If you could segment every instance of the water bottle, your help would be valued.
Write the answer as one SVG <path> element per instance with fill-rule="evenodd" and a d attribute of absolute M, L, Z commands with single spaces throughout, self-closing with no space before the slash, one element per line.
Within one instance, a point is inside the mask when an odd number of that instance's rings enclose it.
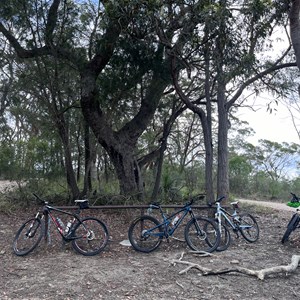
<path fill-rule="evenodd" d="M 73 221 L 69 220 L 66 226 L 65 231 L 66 235 L 68 233 L 72 224 L 72 222 Z"/>
<path fill-rule="evenodd" d="M 57 216 L 56 220 L 58 223 L 60 228 L 63 229 L 65 228 L 64 224 L 60 218 L 58 217 Z"/>
<path fill-rule="evenodd" d="M 174 227 L 176 225 L 180 217 L 179 215 L 175 215 L 177 216 L 173 219 L 172 224 Z"/>

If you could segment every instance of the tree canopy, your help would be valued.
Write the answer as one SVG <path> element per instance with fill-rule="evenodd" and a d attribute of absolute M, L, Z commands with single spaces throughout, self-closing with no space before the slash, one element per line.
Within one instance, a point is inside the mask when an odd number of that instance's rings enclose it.
<path fill-rule="evenodd" d="M 273 35 L 276 30 L 284 31 L 288 17 L 294 17 L 287 2 L 258 0 L 246 1 L 133 1 L 9 0 L 0 3 L 1 73 L 1 128 L 2 176 L 17 176 L 16 171 L 9 175 L 9 169 L 19 169 L 19 175 L 28 177 L 62 176 L 66 178 L 71 199 L 102 190 L 108 182 L 118 180 L 119 186 L 115 191 L 144 200 L 145 196 L 155 198 L 167 191 L 171 191 L 170 185 L 184 193 L 206 192 L 210 201 L 215 195 L 229 195 L 231 176 L 237 178 L 240 171 L 244 177 L 250 176 L 253 169 L 244 158 L 231 159 L 228 143 L 235 112 L 245 99 L 245 93 L 269 90 L 279 97 L 293 83 L 288 77 L 280 76 L 296 66 L 289 44 L 280 54 L 268 56 L 276 46 Z M 172 178 L 170 168 L 176 170 L 177 178 Z M 279 144 L 280 152 L 284 153 L 284 146 Z M 293 145 L 285 145 L 292 150 Z M 95 178 L 100 186 L 95 186 Z"/>

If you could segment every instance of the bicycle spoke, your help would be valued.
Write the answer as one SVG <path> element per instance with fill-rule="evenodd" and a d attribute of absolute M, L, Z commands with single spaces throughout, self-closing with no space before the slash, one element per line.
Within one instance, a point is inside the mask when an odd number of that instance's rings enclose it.
<path fill-rule="evenodd" d="M 217 248 L 220 242 L 220 233 L 217 227 L 216 223 L 209 219 L 201 217 L 194 218 L 186 225 L 185 234 L 186 241 L 190 248 L 196 251 L 212 252 Z"/>
<path fill-rule="evenodd" d="M 257 223 L 254 217 L 251 215 L 247 213 L 245 213 L 240 215 L 239 225 L 239 229 L 243 237 L 249 242 L 255 242 L 259 237 L 259 228 Z"/>
<path fill-rule="evenodd" d="M 13 249 L 15 254 L 19 256 L 23 256 L 29 253 L 34 250 L 40 241 L 43 235 L 44 229 L 43 227 L 40 219 L 35 219 L 35 218 L 29 220 L 22 225 L 16 234 L 13 244 Z"/>
<path fill-rule="evenodd" d="M 108 231 L 104 223 L 99 220 L 95 218 L 86 218 L 82 220 L 82 223 L 78 223 L 74 229 L 75 234 L 72 244 L 75 250 L 81 254 L 88 256 L 95 255 L 99 253 L 104 249 L 107 244 L 108 240 Z"/>
<path fill-rule="evenodd" d="M 149 252 L 153 251 L 160 245 L 162 236 L 162 230 L 161 226 L 157 227 L 159 224 L 158 220 L 150 216 L 143 216 L 133 221 L 129 228 L 128 235 L 130 241 L 134 249 L 141 252 Z"/>

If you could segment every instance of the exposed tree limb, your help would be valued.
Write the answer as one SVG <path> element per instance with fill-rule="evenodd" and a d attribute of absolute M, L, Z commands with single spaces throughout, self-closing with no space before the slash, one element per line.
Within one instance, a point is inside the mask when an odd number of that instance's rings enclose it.
<path fill-rule="evenodd" d="M 170 262 L 173 264 L 179 263 L 188 266 L 179 272 L 180 275 L 184 274 L 193 268 L 199 270 L 202 274 L 202 276 L 215 275 L 225 274 L 230 273 L 239 273 L 247 275 L 256 277 L 261 280 L 264 280 L 268 275 L 275 274 L 284 273 L 287 275 L 291 273 L 295 272 L 299 264 L 300 259 L 300 255 L 293 255 L 291 259 L 291 263 L 287 265 L 276 266 L 259 270 L 254 270 L 236 266 L 236 267 L 220 269 L 215 270 L 204 267 L 198 264 L 187 261 L 182 261 L 183 253 L 179 259 L 174 259 Z"/>

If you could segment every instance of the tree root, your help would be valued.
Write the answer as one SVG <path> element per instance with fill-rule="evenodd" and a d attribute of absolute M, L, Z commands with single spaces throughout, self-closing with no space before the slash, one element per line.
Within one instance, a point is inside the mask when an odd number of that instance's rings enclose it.
<path fill-rule="evenodd" d="M 202 276 L 214 275 L 218 275 L 232 273 L 240 273 L 251 276 L 254 276 L 261 280 L 264 280 L 266 276 L 273 274 L 284 273 L 289 274 L 295 272 L 299 264 L 300 259 L 300 255 L 293 255 L 291 259 L 291 263 L 285 266 L 276 266 L 259 270 L 254 270 L 236 266 L 237 267 L 220 269 L 215 270 L 200 266 L 199 264 L 186 261 L 182 260 L 185 253 L 182 253 L 180 258 L 171 260 L 171 262 L 174 266 L 176 263 L 180 264 L 187 265 L 187 267 L 179 272 L 180 275 L 187 273 L 190 269 L 195 269 L 199 270 L 202 274 Z"/>

